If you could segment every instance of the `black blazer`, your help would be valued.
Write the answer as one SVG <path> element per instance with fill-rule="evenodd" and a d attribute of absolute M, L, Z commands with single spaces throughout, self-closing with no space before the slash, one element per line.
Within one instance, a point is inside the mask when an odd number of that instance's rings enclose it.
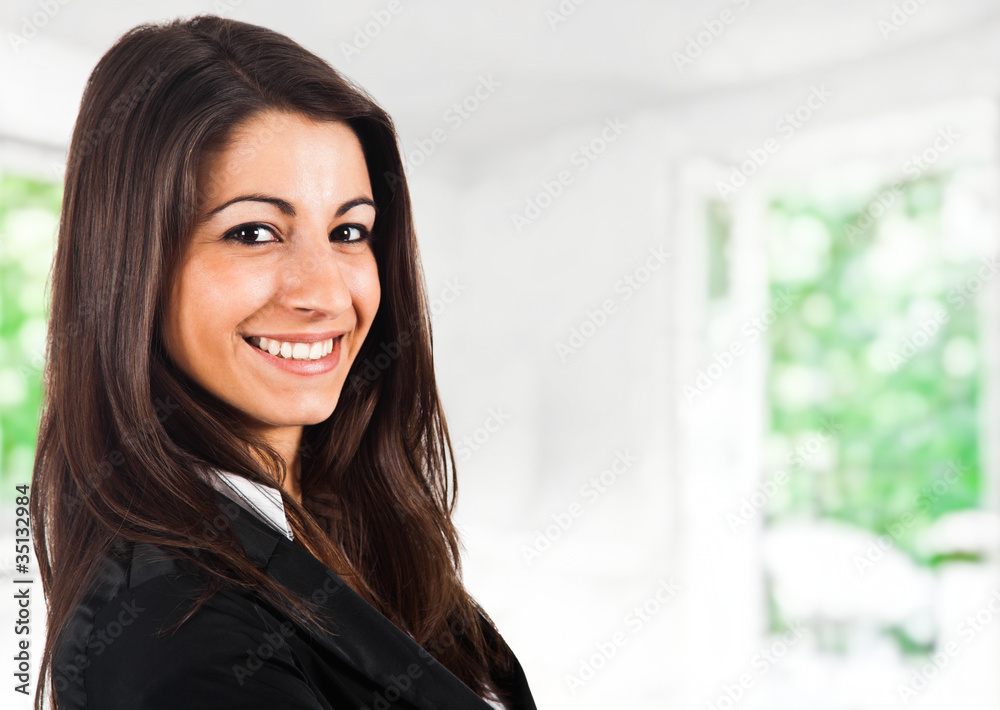
<path fill-rule="evenodd" d="M 126 544 L 122 555 L 110 556 L 85 600 L 77 606 L 54 652 L 52 671 L 60 710 L 385 710 L 401 708 L 432 710 L 488 710 L 490 706 L 312 555 L 238 505 L 218 493 L 224 512 L 252 561 L 274 579 L 324 607 L 337 628 L 333 634 L 299 626 L 267 604 L 232 586 L 226 586 L 208 601 L 172 635 L 157 636 L 156 632 L 180 619 L 201 590 L 189 563 L 168 556 L 151 544 Z M 535 710 L 535 705 L 522 670 L 515 660 L 515 671 L 504 682 L 517 698 L 511 710 Z"/>

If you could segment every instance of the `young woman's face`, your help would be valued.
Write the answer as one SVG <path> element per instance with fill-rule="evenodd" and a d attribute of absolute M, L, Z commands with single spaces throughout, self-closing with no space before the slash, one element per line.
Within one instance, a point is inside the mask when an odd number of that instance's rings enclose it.
<path fill-rule="evenodd" d="M 348 371 L 369 330 L 380 301 L 380 286 L 370 238 L 376 213 L 365 160 L 358 138 L 344 122 L 317 122 L 297 114 L 266 112 L 241 125 L 225 149 L 207 156 L 199 171 L 200 219 L 184 249 L 165 310 L 164 333 L 166 350 L 175 363 L 196 382 L 246 415 L 265 436 L 325 420 L 334 411 Z"/>

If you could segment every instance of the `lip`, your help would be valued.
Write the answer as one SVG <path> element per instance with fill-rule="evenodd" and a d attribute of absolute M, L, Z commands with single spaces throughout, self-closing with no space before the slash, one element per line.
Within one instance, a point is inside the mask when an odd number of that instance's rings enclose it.
<path fill-rule="evenodd" d="M 335 369 L 339 363 L 343 332 L 327 334 L 314 334 L 310 335 L 304 334 L 277 336 L 262 335 L 244 336 L 243 340 L 247 347 L 261 357 L 265 363 L 285 372 L 300 375 L 318 375 L 327 373 Z M 334 338 L 333 349 L 329 354 L 317 360 L 300 360 L 280 358 L 258 348 L 246 341 L 251 337 L 267 337 L 272 339 L 299 342 L 315 342 Z"/>

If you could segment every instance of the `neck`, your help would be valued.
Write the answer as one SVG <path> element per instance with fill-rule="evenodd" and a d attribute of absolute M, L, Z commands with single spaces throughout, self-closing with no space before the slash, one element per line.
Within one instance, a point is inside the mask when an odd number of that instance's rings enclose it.
<path fill-rule="evenodd" d="M 282 487 L 285 492 L 301 504 L 302 500 L 301 495 L 301 481 L 300 458 L 296 455 L 291 465 L 286 464 L 287 468 L 287 474 Z"/>
<path fill-rule="evenodd" d="M 301 468 L 299 452 L 299 447 L 303 430 L 301 426 L 270 430 L 267 434 L 267 441 L 284 459 L 286 470 L 286 475 L 281 487 L 292 498 L 301 503 Z"/>

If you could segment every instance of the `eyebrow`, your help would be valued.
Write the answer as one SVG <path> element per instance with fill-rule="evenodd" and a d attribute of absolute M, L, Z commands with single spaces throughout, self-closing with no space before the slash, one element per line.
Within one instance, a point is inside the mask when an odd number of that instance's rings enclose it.
<path fill-rule="evenodd" d="M 294 217 L 296 212 L 292 204 L 281 198 L 260 194 L 251 194 L 236 197 L 210 210 L 200 221 L 205 222 L 232 205 L 237 203 L 250 201 L 270 204 L 276 207 L 286 216 Z M 335 217 L 341 217 L 353 208 L 362 205 L 368 205 L 376 210 L 376 206 L 372 199 L 365 197 L 357 197 L 343 203 L 336 211 Z"/>

